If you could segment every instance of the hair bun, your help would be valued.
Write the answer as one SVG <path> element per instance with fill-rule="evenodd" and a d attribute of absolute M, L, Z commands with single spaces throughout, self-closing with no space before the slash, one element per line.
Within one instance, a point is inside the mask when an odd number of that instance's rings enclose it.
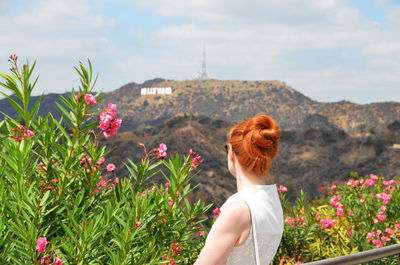
<path fill-rule="evenodd" d="M 270 117 L 266 115 L 258 115 L 254 117 L 243 121 L 232 128 L 229 134 L 230 142 L 236 155 L 238 156 L 241 163 L 245 168 L 251 169 L 258 174 L 267 174 L 272 160 L 278 152 L 278 143 L 280 136 L 280 131 L 276 122 Z"/>

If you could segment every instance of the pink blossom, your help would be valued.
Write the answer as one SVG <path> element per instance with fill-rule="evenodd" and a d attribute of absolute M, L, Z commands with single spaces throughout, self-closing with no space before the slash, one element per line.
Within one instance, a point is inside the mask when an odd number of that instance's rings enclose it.
<path fill-rule="evenodd" d="M 105 161 L 105 158 L 103 157 L 101 157 L 97 163 L 99 165 L 103 165 Z"/>
<path fill-rule="evenodd" d="M 57 265 L 62 265 L 62 261 L 60 257 L 57 257 L 54 264 Z"/>
<path fill-rule="evenodd" d="M 354 214 L 353 211 L 351 211 L 351 210 L 346 213 L 349 215 L 353 215 Z"/>
<path fill-rule="evenodd" d="M 38 252 L 41 253 L 45 253 L 46 249 L 46 246 L 48 243 L 47 239 L 44 237 L 40 237 L 37 241 L 37 245 L 36 247 Z"/>
<path fill-rule="evenodd" d="M 385 206 L 381 206 L 381 211 L 386 211 L 387 209 L 387 207 Z"/>
<path fill-rule="evenodd" d="M 389 200 L 393 199 L 392 198 L 391 194 L 385 193 L 378 193 L 374 196 L 378 199 L 382 199 L 383 203 L 386 204 L 390 201 Z"/>
<path fill-rule="evenodd" d="M 172 208 L 173 204 L 174 203 L 172 199 L 170 199 L 169 202 L 169 208 Z"/>
<path fill-rule="evenodd" d="M 220 213 L 221 213 L 220 208 L 218 208 L 218 207 L 214 209 L 213 212 L 215 216 L 215 220 L 216 219 L 219 217 Z"/>
<path fill-rule="evenodd" d="M 369 179 L 366 179 L 362 186 L 362 187 L 371 186 L 371 187 L 375 185 L 375 183 L 373 179 L 367 178 Z"/>
<path fill-rule="evenodd" d="M 206 231 L 200 231 L 199 234 L 199 236 L 204 236 L 205 232 Z"/>
<path fill-rule="evenodd" d="M 189 149 L 189 155 L 193 155 L 194 153 L 192 149 Z"/>
<path fill-rule="evenodd" d="M 328 229 L 333 227 L 335 223 L 339 223 L 338 222 L 337 220 L 333 220 L 329 218 L 325 218 L 327 219 L 323 219 L 321 220 L 322 224 L 321 229 Z"/>
<path fill-rule="evenodd" d="M 116 109 L 116 105 L 111 103 L 108 104 L 108 109 L 105 109 L 103 113 L 100 116 L 99 126 L 103 131 L 103 135 L 107 138 L 116 134 L 121 125 L 122 121 L 121 119 L 116 119 L 116 113 L 114 112 Z"/>
<path fill-rule="evenodd" d="M 360 199 L 360 204 L 362 204 L 366 201 L 364 199 Z"/>
<path fill-rule="evenodd" d="M 119 183 L 119 178 L 115 178 L 114 183 L 117 184 Z"/>
<path fill-rule="evenodd" d="M 280 187 L 278 189 L 279 191 L 284 192 L 288 192 L 288 191 L 287 187 L 280 185 Z"/>
<path fill-rule="evenodd" d="M 375 233 L 376 232 L 372 231 L 368 233 L 366 237 L 367 237 L 368 242 L 371 242 L 371 238 L 374 237 L 375 237 Z"/>
<path fill-rule="evenodd" d="M 96 194 L 100 191 L 97 189 L 96 189 L 94 190 L 94 194 Z"/>
<path fill-rule="evenodd" d="M 167 146 L 163 143 L 160 143 L 158 150 L 158 159 L 163 159 L 167 156 L 166 149 L 167 151 Z"/>
<path fill-rule="evenodd" d="M 96 104 L 96 100 L 94 96 L 91 94 L 86 94 L 84 98 L 85 102 L 88 103 L 92 106 L 94 106 Z"/>
<path fill-rule="evenodd" d="M 141 226 L 141 221 L 137 221 L 139 222 L 136 222 L 135 226 L 137 227 Z"/>
<path fill-rule="evenodd" d="M 341 208 L 337 208 L 337 212 L 336 213 L 338 217 L 339 217 L 343 216 L 343 212 L 344 212 L 343 208 L 339 207 Z"/>
<path fill-rule="evenodd" d="M 352 186 L 354 181 L 353 179 L 350 179 L 348 180 L 346 185 L 348 186 Z"/>
<path fill-rule="evenodd" d="M 389 181 L 385 181 L 383 182 L 385 186 L 389 186 L 394 184 L 394 180 L 393 179 Z"/>
<path fill-rule="evenodd" d="M 385 236 L 383 236 L 382 235 L 381 240 L 385 242 L 389 242 L 390 240 L 391 239 Z"/>
<path fill-rule="evenodd" d="M 106 168 L 107 168 L 107 171 L 112 172 L 114 172 L 116 167 L 115 166 L 115 165 L 111 163 L 112 164 L 108 164 Z"/>
<path fill-rule="evenodd" d="M 201 158 L 203 158 L 198 154 L 193 158 L 192 159 L 192 169 L 195 170 L 197 169 L 197 164 L 198 166 L 201 162 Z"/>
<path fill-rule="evenodd" d="M 79 103 L 81 99 L 81 93 L 80 92 L 76 95 L 75 96 L 75 101 L 76 99 Z"/>
<path fill-rule="evenodd" d="M 40 264 L 43 265 L 47 265 L 50 261 L 50 260 L 49 256 L 46 255 L 42 257 L 41 260 Z"/>
<path fill-rule="evenodd" d="M 380 219 L 382 223 L 383 222 L 384 222 L 386 218 L 386 215 L 384 213 L 380 212 L 376 214 L 376 217 Z"/>
<path fill-rule="evenodd" d="M 373 223 L 376 224 L 379 222 L 378 219 L 374 218 L 373 219 Z"/>
<path fill-rule="evenodd" d="M 370 179 L 374 180 L 378 180 L 378 176 L 373 174 L 370 174 Z"/>

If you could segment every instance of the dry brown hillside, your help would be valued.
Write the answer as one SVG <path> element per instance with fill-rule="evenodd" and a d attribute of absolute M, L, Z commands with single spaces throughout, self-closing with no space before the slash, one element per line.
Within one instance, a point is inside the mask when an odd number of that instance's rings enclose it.
<path fill-rule="evenodd" d="M 292 130 L 307 130 L 312 127 L 319 126 L 341 129 L 352 135 L 370 135 L 381 130 L 386 126 L 396 120 L 400 120 L 400 103 L 391 102 L 360 105 L 344 101 L 332 103 L 325 103 L 314 101 L 280 81 L 243 81 L 213 80 L 201 81 L 197 80 L 179 81 L 156 79 L 140 84 L 130 83 L 113 92 L 105 94 L 103 104 L 110 102 L 116 103 L 124 120 L 122 130 L 126 131 L 155 125 L 174 116 L 179 113 L 190 113 L 196 115 L 203 115 L 211 118 L 234 122 L 261 113 L 266 113 L 275 118 L 283 129 Z M 142 87 L 172 87 L 172 95 L 139 95 Z M 327 118 L 323 122 L 315 118 Z"/>

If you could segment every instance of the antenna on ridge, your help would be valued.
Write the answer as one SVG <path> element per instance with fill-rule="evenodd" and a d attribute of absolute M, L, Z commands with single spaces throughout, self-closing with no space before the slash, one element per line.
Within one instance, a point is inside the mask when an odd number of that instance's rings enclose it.
<path fill-rule="evenodd" d="M 205 52 L 205 44 L 203 41 L 203 56 L 202 67 L 201 72 L 200 79 L 204 81 L 207 80 L 206 67 Z"/>

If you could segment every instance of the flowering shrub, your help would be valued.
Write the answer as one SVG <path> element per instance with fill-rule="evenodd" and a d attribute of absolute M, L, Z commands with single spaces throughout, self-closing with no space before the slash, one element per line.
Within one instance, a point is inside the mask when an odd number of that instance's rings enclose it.
<path fill-rule="evenodd" d="M 281 199 L 285 215 L 285 228 L 278 255 L 273 264 L 293 264 L 318 260 L 364 251 L 393 244 L 400 243 L 400 179 L 394 179 L 386 180 L 384 176 L 371 174 L 363 178 L 356 176 L 343 183 L 336 183 L 326 184 L 320 190 L 324 193 L 322 198 L 307 205 L 304 193 L 300 196 L 295 205 L 291 206 L 280 188 Z M 375 262 L 372 264 L 397 264 L 395 259 L 387 259 Z"/>
<path fill-rule="evenodd" d="M 137 162 L 130 161 L 125 165 L 131 173 L 127 176 L 115 176 L 115 168 L 123 165 L 106 164 L 108 151 L 106 146 L 99 146 L 99 137 L 109 138 L 116 134 L 122 122 L 118 117 L 116 104 L 109 103 L 108 108 L 97 114 L 96 105 L 101 99 L 100 94 L 92 92 L 97 78 L 93 79 L 90 60 L 88 69 L 81 63 L 76 70 L 80 77 L 79 91 L 72 90 L 71 94 L 61 98 L 63 104 L 57 104 L 62 117 L 57 121 L 50 112 L 46 117 L 36 117 L 40 106 L 40 98 L 31 108 L 29 104 L 31 93 L 36 83 L 30 81 L 35 65 L 25 64 L 20 70 L 17 65 L 18 56 L 12 55 L 9 60 L 11 64 L 11 74 L 0 73 L 0 77 L 5 81 L 0 85 L 14 95 L 20 103 L 1 91 L 19 115 L 16 120 L 7 116 L 0 123 L 0 249 L 0 264 L 189 264 L 195 259 L 204 243 L 203 215 L 210 206 L 200 202 L 192 203 L 185 198 L 194 188 L 188 184 L 193 175 L 193 154 L 167 156 L 167 146 L 163 144 L 147 153 L 145 147 L 142 160 Z M 151 177 L 158 173 L 165 177 L 166 184 L 151 182 Z M 201 164 L 198 158 L 196 166 Z"/>

